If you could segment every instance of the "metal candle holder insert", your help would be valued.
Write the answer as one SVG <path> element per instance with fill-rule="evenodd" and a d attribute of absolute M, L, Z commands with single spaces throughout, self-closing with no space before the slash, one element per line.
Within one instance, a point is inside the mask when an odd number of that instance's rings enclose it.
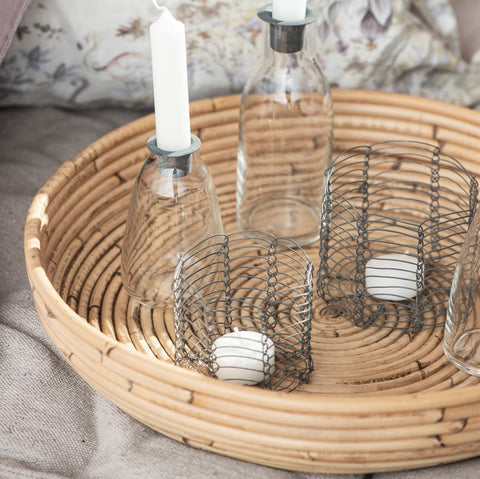
<path fill-rule="evenodd" d="M 273 50 L 283 53 L 294 53 L 303 49 L 303 37 L 305 26 L 316 21 L 319 16 L 312 10 L 307 7 L 305 19 L 291 22 L 275 20 L 272 16 L 272 5 L 267 5 L 258 11 L 258 17 L 265 22 L 270 24 L 270 45 Z"/>
<path fill-rule="evenodd" d="M 158 163 L 159 171 L 162 175 L 176 178 L 186 176 L 191 172 L 192 164 L 192 154 L 199 150 L 201 143 L 200 139 L 195 135 L 191 134 L 191 144 L 189 148 L 179 151 L 169 151 L 161 149 L 157 146 L 156 136 L 152 136 L 147 142 L 147 146 L 150 152 L 158 157 Z"/>

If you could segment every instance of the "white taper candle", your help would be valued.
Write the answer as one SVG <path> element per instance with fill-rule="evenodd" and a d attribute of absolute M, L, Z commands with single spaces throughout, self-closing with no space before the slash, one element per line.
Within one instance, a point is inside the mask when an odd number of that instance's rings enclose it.
<path fill-rule="evenodd" d="M 191 142 L 186 52 L 185 33 L 184 24 L 176 20 L 167 8 L 159 6 L 156 0 L 153 0 L 160 12 L 160 18 L 150 25 L 150 32 L 154 99 L 157 146 L 161 149 L 169 151 L 179 151 L 188 148 Z"/>
<path fill-rule="evenodd" d="M 273 0 L 272 14 L 272 18 L 281 21 L 285 21 L 290 22 L 299 21 L 305 19 L 306 13 L 306 8 L 307 0 Z"/>

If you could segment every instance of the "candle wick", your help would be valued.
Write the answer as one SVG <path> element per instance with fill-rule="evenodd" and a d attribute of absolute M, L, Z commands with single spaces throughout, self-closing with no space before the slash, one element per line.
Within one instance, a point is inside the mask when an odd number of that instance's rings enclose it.
<path fill-rule="evenodd" d="M 152 0 L 152 2 L 157 9 L 163 13 L 164 11 L 168 10 L 166 6 L 160 5 L 159 6 L 158 0 Z"/>

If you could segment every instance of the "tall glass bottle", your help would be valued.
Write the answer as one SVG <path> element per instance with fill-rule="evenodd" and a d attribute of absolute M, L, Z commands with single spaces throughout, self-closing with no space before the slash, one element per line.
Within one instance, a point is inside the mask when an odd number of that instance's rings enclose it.
<path fill-rule="evenodd" d="M 319 238 L 322 196 L 324 192 L 324 173 L 331 160 L 333 125 L 333 109 L 330 88 L 316 59 L 316 33 L 315 26 L 316 14 L 308 9 L 304 20 L 293 22 L 278 21 L 272 18 L 272 7 L 268 6 L 259 10 L 258 15 L 264 22 L 264 52 L 247 82 L 244 89 L 240 108 L 239 127 L 239 144 L 237 168 L 237 220 L 242 229 L 265 230 L 277 236 L 288 237 L 304 246 Z"/>
<path fill-rule="evenodd" d="M 189 149 L 177 152 L 167 152 L 157 148 L 155 136 L 147 144 L 151 152 L 136 180 L 131 198 L 122 248 L 121 265 L 121 274 L 124 287 L 131 296 L 149 307 L 169 308 L 173 307 L 173 274 L 181 255 L 198 242 L 209 236 L 223 233 L 219 206 L 212 179 L 205 165 L 201 160 L 199 154 L 200 140 L 192 134 L 192 143 Z"/>

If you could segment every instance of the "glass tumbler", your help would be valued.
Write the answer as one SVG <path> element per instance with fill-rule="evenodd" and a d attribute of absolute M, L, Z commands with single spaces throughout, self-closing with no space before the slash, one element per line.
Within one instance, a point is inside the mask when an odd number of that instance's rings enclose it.
<path fill-rule="evenodd" d="M 451 289 L 445 327 L 444 342 L 444 352 L 449 361 L 460 369 L 469 374 L 480 376 L 480 213 L 478 209 L 467 233 L 457 264 Z"/>
<path fill-rule="evenodd" d="M 177 152 L 162 151 L 157 147 L 155 137 L 151 138 L 147 144 L 151 154 L 144 164 L 136 180 L 131 198 L 122 248 L 121 263 L 121 274 L 124 287 L 131 296 L 146 306 L 164 308 L 173 308 L 173 274 L 181 254 L 206 237 L 223 232 L 219 206 L 212 179 L 199 154 L 200 140 L 193 134 L 191 148 Z"/>

